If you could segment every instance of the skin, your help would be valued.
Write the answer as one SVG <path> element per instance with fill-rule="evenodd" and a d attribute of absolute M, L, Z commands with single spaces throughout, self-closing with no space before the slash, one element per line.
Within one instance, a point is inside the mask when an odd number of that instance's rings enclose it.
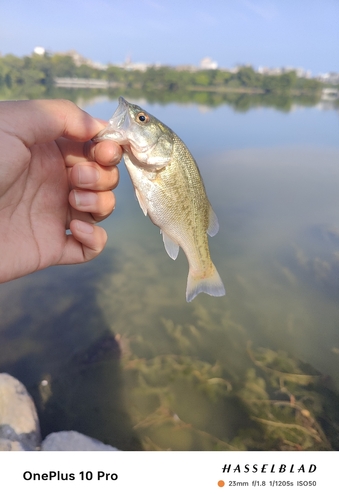
<path fill-rule="evenodd" d="M 121 159 L 121 147 L 112 141 L 104 141 L 94 145 L 90 140 L 107 124 L 92 117 L 70 102 L 61 100 L 38 100 L 0 102 L 0 282 L 5 282 L 53 265 L 84 263 L 96 257 L 103 249 L 108 238 L 104 229 L 95 225 L 110 215 L 115 206 L 115 198 L 112 191 L 117 185 L 119 176 L 116 165 Z M 72 234 L 66 234 L 68 228 Z"/>

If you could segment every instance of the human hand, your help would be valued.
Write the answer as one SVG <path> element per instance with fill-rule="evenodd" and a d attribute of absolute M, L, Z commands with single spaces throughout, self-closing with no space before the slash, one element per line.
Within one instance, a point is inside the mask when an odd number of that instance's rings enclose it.
<path fill-rule="evenodd" d="M 104 127 L 103 123 L 95 119 L 70 102 L 62 100 L 38 100 L 34 101 L 14 101 L 0 102 L 0 282 L 5 282 L 50 266 L 60 264 L 74 264 L 88 261 L 97 256 L 104 248 L 108 236 L 103 228 L 93 225 L 108 216 L 114 210 L 115 198 L 111 190 L 118 184 L 118 171 L 116 164 L 120 161 L 122 152 L 120 146 L 111 141 L 94 144 L 89 140 Z M 72 234 L 66 234 L 68 228 Z"/>

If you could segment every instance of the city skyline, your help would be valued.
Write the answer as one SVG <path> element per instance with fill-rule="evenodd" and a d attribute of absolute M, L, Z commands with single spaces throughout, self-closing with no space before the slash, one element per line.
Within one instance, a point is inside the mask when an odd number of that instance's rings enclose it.
<path fill-rule="evenodd" d="M 127 0 L 123 3 L 103 0 L 82 2 L 78 0 L 61 0 L 57 3 L 34 0 L 28 3 L 20 0 L 13 3 L 2 6 L 0 24 L 0 52 L 4 55 L 10 53 L 19 56 L 30 55 L 36 46 L 41 46 L 52 52 L 64 52 L 73 49 L 91 60 L 104 64 L 122 62 L 129 56 L 132 61 L 175 66 L 190 65 L 199 66 L 201 59 L 208 57 L 217 62 L 220 68 L 231 68 L 235 66 L 248 64 L 254 67 L 278 68 L 285 67 L 301 68 L 315 75 L 331 72 L 339 73 L 339 55 L 336 49 L 339 45 L 339 3 L 332 0 L 315 1 L 305 0 L 279 2 L 275 0 L 215 0 L 195 2 L 191 0 Z"/>
<path fill-rule="evenodd" d="M 338 79 L 339 73 L 333 72 L 328 72 L 316 75 L 312 75 L 311 71 L 307 71 L 303 68 L 295 68 L 290 66 L 273 68 L 261 66 L 256 68 L 251 64 L 239 66 L 235 66 L 232 68 L 223 68 L 219 66 L 218 62 L 208 57 L 201 58 L 199 66 L 191 65 L 179 65 L 175 66 L 171 65 L 166 65 L 137 61 L 133 61 L 130 56 L 127 56 L 124 62 L 120 62 L 110 63 L 110 65 L 120 67 L 129 70 L 138 70 L 144 72 L 147 68 L 154 67 L 172 67 L 178 70 L 198 71 L 201 70 L 213 70 L 218 69 L 222 71 L 228 71 L 235 74 L 241 67 L 248 66 L 258 73 L 277 76 L 290 71 L 295 71 L 298 77 L 315 78 L 327 77 L 333 74 Z M 48 51 L 43 47 L 39 46 L 34 48 L 31 54 L 42 55 L 40 56 L 47 55 L 51 56 L 56 55 L 70 56 L 76 65 L 77 66 L 84 64 L 98 69 L 105 70 L 110 66 L 92 60 L 79 53 L 74 49 L 63 52 L 54 52 Z"/>

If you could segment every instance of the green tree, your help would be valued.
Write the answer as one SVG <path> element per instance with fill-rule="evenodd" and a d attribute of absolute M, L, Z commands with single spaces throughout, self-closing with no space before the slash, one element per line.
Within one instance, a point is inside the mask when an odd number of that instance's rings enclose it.
<path fill-rule="evenodd" d="M 293 71 L 286 73 L 282 74 L 279 78 L 280 89 L 283 91 L 288 91 L 295 86 L 297 80 L 297 76 L 295 71 Z"/>
<path fill-rule="evenodd" d="M 53 69 L 53 77 L 76 77 L 77 68 L 71 56 L 67 56 L 56 54 L 51 57 L 51 61 Z"/>
<path fill-rule="evenodd" d="M 255 88 L 256 87 L 260 86 L 261 82 L 261 77 L 259 74 L 255 72 L 253 68 L 248 66 L 243 66 L 245 67 L 241 67 L 237 74 L 237 78 L 241 84 L 242 86 Z"/>
<path fill-rule="evenodd" d="M 199 71 L 195 73 L 193 73 L 193 80 L 196 85 L 203 86 L 207 86 L 211 84 L 211 73 L 210 75 L 208 71 Z"/>

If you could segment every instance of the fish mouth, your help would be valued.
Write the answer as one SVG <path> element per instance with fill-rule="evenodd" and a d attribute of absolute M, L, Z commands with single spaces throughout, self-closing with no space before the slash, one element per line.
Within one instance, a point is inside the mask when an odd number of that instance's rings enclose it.
<path fill-rule="evenodd" d="M 112 117 L 109 121 L 109 124 L 94 137 L 92 139 L 93 142 L 100 142 L 107 139 L 114 140 L 120 144 L 123 144 L 125 141 L 125 133 L 129 126 L 129 115 L 128 111 L 129 103 L 120 95 L 118 106 Z"/>
<path fill-rule="evenodd" d="M 119 102 L 118 107 L 109 121 L 110 125 L 111 125 L 118 129 L 123 127 L 124 123 L 125 124 L 127 112 L 129 104 L 121 95 L 119 98 Z"/>

